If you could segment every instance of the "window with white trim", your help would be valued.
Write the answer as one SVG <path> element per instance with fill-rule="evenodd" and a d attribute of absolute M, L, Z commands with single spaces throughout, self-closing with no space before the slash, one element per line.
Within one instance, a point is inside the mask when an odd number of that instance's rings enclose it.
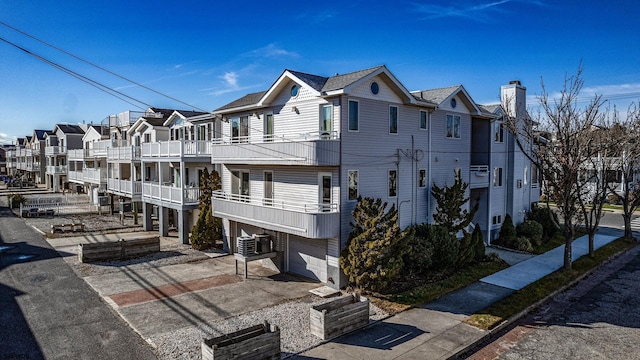
<path fill-rule="evenodd" d="M 395 170 L 389 170 L 388 175 L 388 196 L 391 197 L 396 197 L 397 195 L 397 171 Z"/>
<path fill-rule="evenodd" d="M 358 102 L 353 100 L 349 100 L 348 103 L 348 130 L 351 131 L 358 131 L 359 129 L 359 104 Z"/>
<path fill-rule="evenodd" d="M 427 128 L 427 112 L 425 111 L 420 111 L 419 128 L 422 130 L 426 130 Z"/>
<path fill-rule="evenodd" d="M 493 186 L 496 187 L 501 187 L 503 184 L 503 178 L 502 180 L 503 172 L 503 168 L 499 167 L 495 167 L 493 170 Z"/>
<path fill-rule="evenodd" d="M 495 122 L 494 125 L 494 141 L 497 143 L 502 143 L 504 140 L 504 127 L 502 122 Z"/>
<path fill-rule="evenodd" d="M 397 134 L 398 132 L 398 107 L 396 106 L 389 106 L 389 133 L 392 134 Z"/>
<path fill-rule="evenodd" d="M 500 215 L 496 215 L 492 217 L 492 224 L 494 225 L 498 225 L 502 223 L 502 216 Z"/>
<path fill-rule="evenodd" d="M 448 138 L 452 138 L 459 139 L 460 137 L 460 116 L 458 115 L 447 114 L 446 117 L 446 137 Z"/>
<path fill-rule="evenodd" d="M 358 175 L 359 175 L 357 170 L 348 170 L 348 200 L 351 201 L 357 200 L 359 194 L 358 193 Z"/>

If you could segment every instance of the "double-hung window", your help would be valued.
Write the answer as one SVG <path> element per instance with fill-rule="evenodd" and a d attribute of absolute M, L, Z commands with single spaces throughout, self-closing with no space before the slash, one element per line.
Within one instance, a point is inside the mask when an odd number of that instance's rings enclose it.
<path fill-rule="evenodd" d="M 395 170 L 389 170 L 388 175 L 388 196 L 391 197 L 396 197 L 397 195 L 397 171 Z"/>
<path fill-rule="evenodd" d="M 459 139 L 460 137 L 460 117 L 459 115 L 455 115 L 447 114 L 446 117 L 446 137 L 448 138 L 452 138 Z"/>
<path fill-rule="evenodd" d="M 358 171 L 356 170 L 348 170 L 348 200 L 350 201 L 357 200 L 358 196 Z"/>
<path fill-rule="evenodd" d="M 496 187 L 501 187 L 503 184 L 503 178 L 502 180 L 503 174 L 503 169 L 500 167 L 495 167 L 493 170 L 493 186 Z"/>

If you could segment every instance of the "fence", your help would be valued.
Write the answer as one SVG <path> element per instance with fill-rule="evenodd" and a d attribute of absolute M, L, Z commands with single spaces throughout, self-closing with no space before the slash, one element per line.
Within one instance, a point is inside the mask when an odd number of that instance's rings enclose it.
<path fill-rule="evenodd" d="M 60 197 L 53 198 L 43 198 L 27 199 L 24 204 L 20 204 L 19 213 L 20 217 L 33 217 L 44 216 L 61 215 L 76 214 L 97 213 L 101 213 L 101 208 L 99 205 L 91 204 L 88 199 L 86 200 L 70 200 Z"/>

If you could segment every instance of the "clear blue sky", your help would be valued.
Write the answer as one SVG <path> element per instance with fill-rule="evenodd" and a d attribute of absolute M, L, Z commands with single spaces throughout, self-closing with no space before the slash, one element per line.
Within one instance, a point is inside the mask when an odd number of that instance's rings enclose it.
<path fill-rule="evenodd" d="M 381 1 L 366 0 L 310 2 L 274 1 L 67 1 L 0 1 L 0 21 L 8 24 L 98 65 L 202 109 L 212 110 L 247 93 L 267 89 L 285 68 L 326 76 L 385 64 L 410 91 L 463 84 L 477 103 L 497 103 L 500 86 L 518 78 L 527 87 L 529 95 L 541 94 L 541 77 L 550 91 L 559 89 L 566 74 L 574 74 L 582 58 L 586 90 L 610 96 L 624 109 L 633 100 L 640 99 L 640 2 L 615 0 L 606 1 L 496 0 L 423 1 L 419 0 Z M 137 108 L 108 95 L 0 41 L 0 142 L 31 134 L 34 128 L 53 129 L 55 123 L 99 122 L 108 115 Z M 0 37 L 156 107 L 187 108 L 183 105 L 132 85 L 53 50 L 0 24 Z"/>

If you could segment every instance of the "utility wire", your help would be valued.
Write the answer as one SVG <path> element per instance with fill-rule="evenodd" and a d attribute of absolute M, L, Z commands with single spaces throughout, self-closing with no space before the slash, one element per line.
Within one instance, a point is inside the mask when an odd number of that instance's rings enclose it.
<path fill-rule="evenodd" d="M 205 112 L 209 112 L 209 111 L 182 101 L 176 98 L 166 94 L 160 92 L 155 90 L 135 81 L 123 76 L 82 58 L 44 41 L 38 38 L 12 26 L 4 22 L 0 21 L 0 24 L 13 30 L 21 34 L 41 43 L 54 49 L 78 60 L 101 70 L 119 78 L 147 90 L 192 108 Z"/>
<path fill-rule="evenodd" d="M 145 110 L 145 108 L 124 99 L 118 95 L 125 97 L 148 107 L 152 107 L 152 106 L 142 101 L 127 95 L 108 86 L 84 76 L 65 67 L 59 64 L 45 58 L 8 40 L 0 37 L 0 40 L 24 52 L 29 55 L 54 67 L 86 83 L 104 92 L 140 109 Z"/>

